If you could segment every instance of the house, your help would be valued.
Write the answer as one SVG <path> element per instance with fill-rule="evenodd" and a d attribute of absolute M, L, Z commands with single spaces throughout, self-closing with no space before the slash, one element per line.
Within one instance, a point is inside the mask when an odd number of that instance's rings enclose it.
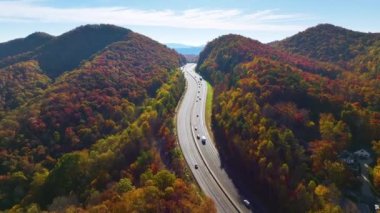
<path fill-rule="evenodd" d="M 338 156 L 340 160 L 348 166 L 356 175 L 360 175 L 361 169 L 360 170 L 360 165 L 357 160 L 358 157 L 352 153 L 347 151 L 348 150 L 345 150 Z"/>
<path fill-rule="evenodd" d="M 370 153 L 368 152 L 364 149 L 359 149 L 361 150 L 356 150 L 358 151 L 354 152 L 354 155 L 358 157 L 364 159 L 362 158 L 367 159 L 370 157 Z"/>
<path fill-rule="evenodd" d="M 351 165 L 355 163 L 355 156 L 351 153 L 346 150 L 344 150 L 339 156 L 340 160 L 349 165 Z"/>

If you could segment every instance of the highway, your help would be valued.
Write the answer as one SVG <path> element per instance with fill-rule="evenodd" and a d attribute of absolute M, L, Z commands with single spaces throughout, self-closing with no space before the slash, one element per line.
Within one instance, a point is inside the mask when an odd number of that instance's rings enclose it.
<path fill-rule="evenodd" d="M 180 146 L 186 161 L 191 169 L 194 176 L 200 187 L 207 196 L 214 200 L 218 212 L 224 212 L 228 213 L 235 212 L 250 212 L 251 210 L 246 207 L 243 202 L 243 198 L 239 195 L 238 191 L 224 169 L 222 168 L 219 154 L 211 138 L 206 126 L 205 114 L 207 91 L 207 86 L 204 80 L 200 80 L 200 76 L 195 71 L 195 64 L 187 64 L 182 68 L 187 84 L 186 91 L 179 106 L 177 114 L 177 132 Z M 206 143 L 202 144 L 201 140 L 197 139 L 197 135 L 206 137 Z M 195 168 L 196 164 L 198 168 Z"/>

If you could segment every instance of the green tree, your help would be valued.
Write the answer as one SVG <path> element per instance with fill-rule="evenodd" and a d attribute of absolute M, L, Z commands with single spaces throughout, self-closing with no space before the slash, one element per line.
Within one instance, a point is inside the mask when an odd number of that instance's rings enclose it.
<path fill-rule="evenodd" d="M 130 179 L 128 178 L 123 178 L 117 183 L 116 188 L 117 192 L 121 194 L 122 193 L 128 192 L 129 191 L 133 189 L 134 189 L 134 187 Z"/>

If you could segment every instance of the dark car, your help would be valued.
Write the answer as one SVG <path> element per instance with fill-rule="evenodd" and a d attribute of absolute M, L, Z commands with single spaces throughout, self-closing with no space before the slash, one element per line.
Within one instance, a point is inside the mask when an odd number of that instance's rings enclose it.
<path fill-rule="evenodd" d="M 196 163 L 194 167 L 196 168 L 194 169 L 198 169 L 198 165 Z"/>

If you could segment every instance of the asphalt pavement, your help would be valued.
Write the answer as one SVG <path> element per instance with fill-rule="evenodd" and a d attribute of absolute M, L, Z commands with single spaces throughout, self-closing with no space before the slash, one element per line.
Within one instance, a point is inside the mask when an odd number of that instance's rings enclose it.
<path fill-rule="evenodd" d="M 237 189 L 222 166 L 221 159 L 207 128 L 205 119 L 205 115 L 207 91 L 207 86 L 204 80 L 200 80 L 201 76 L 194 72 L 196 64 L 188 64 L 182 67 L 187 83 L 186 91 L 178 109 L 177 116 L 177 132 L 181 149 L 188 164 L 194 176 L 200 187 L 207 196 L 214 200 L 218 212 L 224 212 L 228 213 L 235 212 L 249 212 L 253 210 L 245 206 L 243 202 L 244 198 L 240 196 Z M 197 138 L 197 134 L 200 137 L 204 136 L 207 140 L 204 144 Z"/>

